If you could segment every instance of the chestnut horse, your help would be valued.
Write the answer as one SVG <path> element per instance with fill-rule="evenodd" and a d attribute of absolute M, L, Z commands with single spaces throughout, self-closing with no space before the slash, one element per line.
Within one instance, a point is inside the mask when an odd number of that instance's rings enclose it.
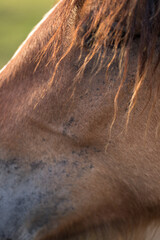
<path fill-rule="evenodd" d="M 160 221 L 160 94 L 160 0 L 61 0 L 44 18 L 31 33 L 9 62 L 0 72 L 0 232 L 0 240 L 88 240 L 143 240 L 160 239 L 159 229 Z"/>

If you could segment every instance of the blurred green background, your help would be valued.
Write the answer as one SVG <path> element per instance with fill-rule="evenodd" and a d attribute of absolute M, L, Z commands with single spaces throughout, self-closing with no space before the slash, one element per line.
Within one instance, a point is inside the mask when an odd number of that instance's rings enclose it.
<path fill-rule="evenodd" d="M 0 0 L 0 69 L 5 65 L 12 56 L 17 49 L 19 45 L 23 42 L 29 33 L 33 28 L 41 19 L 46 12 L 58 1 L 56 0 L 4 0 Z"/>

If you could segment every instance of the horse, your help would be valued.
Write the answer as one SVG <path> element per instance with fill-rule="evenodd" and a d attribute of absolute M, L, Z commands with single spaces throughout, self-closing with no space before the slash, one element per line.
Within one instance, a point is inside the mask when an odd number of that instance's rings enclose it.
<path fill-rule="evenodd" d="M 94 240 L 156 240 L 160 239 L 160 144 L 159 140 L 160 128 L 160 103 L 159 99 L 160 77 L 160 0 L 61 0 L 48 13 L 29 35 L 6 66 L 0 72 L 0 222 L 0 240 Z"/>

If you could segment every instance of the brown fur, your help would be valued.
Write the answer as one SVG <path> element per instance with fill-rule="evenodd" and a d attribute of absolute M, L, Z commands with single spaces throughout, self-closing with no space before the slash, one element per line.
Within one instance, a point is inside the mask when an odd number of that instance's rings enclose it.
<path fill-rule="evenodd" d="M 118 1 L 108 0 L 63 0 L 27 41 L 19 52 L 0 74 L 0 165 L 1 171 L 0 188 L 0 239 L 25 240 L 63 240 L 67 239 L 124 240 L 152 240 L 152 232 L 157 231 L 157 235 L 153 239 L 159 240 L 160 202 L 160 165 L 159 124 L 160 114 L 159 109 L 160 43 L 160 26 L 159 22 L 160 14 L 160 1 L 142 0 L 122 0 Z M 128 132 L 124 132 L 126 121 L 128 126 Z"/>
<path fill-rule="evenodd" d="M 53 43 L 53 61 L 59 52 L 58 43 L 62 41 L 63 33 L 65 26 L 64 22 L 73 15 L 72 11 L 78 11 L 75 29 L 74 28 L 72 41 L 64 52 L 61 58 L 56 65 L 54 74 L 49 85 L 54 81 L 54 78 L 59 65 L 78 40 L 80 36 L 80 42 L 81 48 L 83 48 L 87 39 L 88 39 L 88 46 L 90 50 L 78 71 L 78 76 L 82 75 L 87 64 L 91 61 L 95 54 L 99 54 L 97 65 L 100 65 L 96 71 L 100 71 L 104 61 L 106 52 L 102 54 L 100 50 L 102 48 L 106 48 L 111 45 L 112 45 L 114 51 L 113 56 L 107 66 L 106 70 L 108 73 L 108 70 L 116 58 L 118 46 L 121 44 L 121 50 L 119 54 L 119 71 L 120 85 L 114 100 L 115 114 L 111 125 L 111 129 L 116 119 L 118 97 L 121 89 L 126 79 L 129 61 L 130 51 L 135 36 L 140 35 L 139 48 L 139 52 L 137 58 L 137 71 L 133 88 L 133 93 L 130 100 L 127 117 L 127 125 L 128 123 L 130 114 L 134 107 L 138 96 L 138 93 L 146 78 L 147 73 L 150 71 L 154 74 L 160 62 L 160 48 L 159 44 L 160 28 L 160 5 L 159 1 L 146 0 L 142 1 L 136 0 L 128 0 L 130 1 L 123 0 L 118 2 L 113 0 L 97 1 L 73 1 L 65 1 L 62 11 L 66 13 L 62 15 L 62 25 L 58 29 L 45 48 L 47 49 Z M 155 84 L 153 82 L 147 84 L 151 86 Z M 156 60 L 152 57 L 156 55 Z M 85 29 L 82 28 L 85 24 Z M 157 50 L 157 43 L 158 45 L 158 53 Z"/>

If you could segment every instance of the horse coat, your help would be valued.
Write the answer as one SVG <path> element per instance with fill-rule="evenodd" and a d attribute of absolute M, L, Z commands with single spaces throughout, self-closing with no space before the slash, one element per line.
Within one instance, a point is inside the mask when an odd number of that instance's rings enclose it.
<path fill-rule="evenodd" d="M 104 240 L 133 239 L 158 240 L 160 236 L 158 231 L 160 212 L 160 162 L 159 121 L 160 117 L 159 102 L 160 50 L 160 1 L 142 0 L 123 0 L 119 1 L 107 0 L 61 0 L 44 18 L 34 29 L 9 62 L 0 72 L 0 222 L 0 240 L 34 240 L 91 239 Z"/>

